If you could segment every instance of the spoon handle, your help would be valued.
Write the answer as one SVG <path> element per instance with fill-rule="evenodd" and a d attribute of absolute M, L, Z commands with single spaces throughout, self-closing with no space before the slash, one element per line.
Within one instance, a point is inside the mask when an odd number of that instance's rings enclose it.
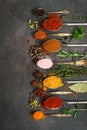
<path fill-rule="evenodd" d="M 71 12 L 67 10 L 60 10 L 60 11 L 48 12 L 49 15 L 49 13 L 53 13 L 64 14 L 69 14 Z"/>
<path fill-rule="evenodd" d="M 87 26 L 87 23 L 65 23 L 62 25 L 71 26 Z"/>
<path fill-rule="evenodd" d="M 66 91 L 60 91 L 56 92 L 51 92 L 51 94 L 59 94 L 63 95 L 72 94 L 72 92 Z"/>
<path fill-rule="evenodd" d="M 77 47 L 75 46 L 80 47 L 82 47 L 80 46 L 85 47 L 86 46 L 87 48 L 87 43 L 77 44 L 73 44 L 75 43 L 71 44 L 63 44 L 63 46 L 68 47 Z"/>
<path fill-rule="evenodd" d="M 47 115 L 50 116 L 61 117 L 70 117 L 72 115 L 70 114 L 65 115 L 67 114 L 49 114 L 51 115 Z"/>
<path fill-rule="evenodd" d="M 83 81 L 67 81 L 67 83 L 87 83 L 87 80 Z"/>
<path fill-rule="evenodd" d="M 87 104 L 87 101 L 65 101 L 66 104 Z"/>
<path fill-rule="evenodd" d="M 72 36 L 72 33 L 59 33 L 55 34 L 50 34 L 50 36 L 59 36 L 61 37 L 64 36 L 62 37 L 66 36 L 64 37 L 68 36 Z M 87 35 L 85 32 L 84 35 Z"/>
<path fill-rule="evenodd" d="M 61 36 L 59 37 L 66 36 L 71 36 L 73 34 L 69 33 L 59 33 L 57 34 L 49 34 L 52 36 Z"/>
<path fill-rule="evenodd" d="M 84 65 L 82 66 L 87 66 L 87 61 L 85 60 L 79 60 L 74 63 L 75 62 L 68 62 L 70 61 L 64 62 L 59 61 L 61 62 L 57 61 L 59 62 L 55 62 L 55 64 L 64 64 L 68 65 L 66 64 L 71 65 L 80 66 Z"/>

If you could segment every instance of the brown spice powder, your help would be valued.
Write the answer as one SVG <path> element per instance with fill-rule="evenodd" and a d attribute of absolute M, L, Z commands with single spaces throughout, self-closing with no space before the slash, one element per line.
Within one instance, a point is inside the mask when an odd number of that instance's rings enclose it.
<path fill-rule="evenodd" d="M 62 48 L 62 44 L 59 40 L 54 39 L 46 41 L 43 45 L 44 50 L 48 52 L 55 52 L 61 49 Z"/>

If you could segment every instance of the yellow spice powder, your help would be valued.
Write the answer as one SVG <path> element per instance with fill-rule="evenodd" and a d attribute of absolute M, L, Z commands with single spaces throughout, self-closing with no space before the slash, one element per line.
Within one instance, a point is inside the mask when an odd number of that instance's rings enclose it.
<path fill-rule="evenodd" d="M 41 111 L 37 111 L 35 112 L 34 112 L 32 116 L 34 120 L 38 120 L 37 121 L 45 118 L 45 114 Z"/>
<path fill-rule="evenodd" d="M 63 86 L 64 85 L 61 79 L 62 78 L 60 78 L 56 76 L 51 76 L 47 77 L 45 80 L 44 78 L 43 85 L 46 86 L 48 88 L 53 88 L 51 89 L 55 88 L 58 88 Z"/>

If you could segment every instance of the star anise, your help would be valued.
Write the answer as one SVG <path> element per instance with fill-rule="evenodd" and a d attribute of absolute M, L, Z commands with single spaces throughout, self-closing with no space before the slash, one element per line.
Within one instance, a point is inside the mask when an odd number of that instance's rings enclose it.
<path fill-rule="evenodd" d="M 37 87 L 38 85 L 38 81 L 37 80 L 33 80 L 32 79 L 31 84 L 33 87 Z"/>
<path fill-rule="evenodd" d="M 38 70 L 35 70 L 33 73 L 34 78 L 39 79 L 42 77 L 42 73 Z"/>

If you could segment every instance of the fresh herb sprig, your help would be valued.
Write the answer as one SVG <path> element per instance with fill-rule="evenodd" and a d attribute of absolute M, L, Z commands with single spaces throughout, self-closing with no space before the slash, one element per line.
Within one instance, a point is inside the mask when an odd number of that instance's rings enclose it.
<path fill-rule="evenodd" d="M 51 72 L 55 73 L 55 75 L 60 77 L 63 78 L 70 78 L 80 76 L 87 75 L 87 67 L 82 67 L 84 66 L 78 67 L 71 65 L 58 64 L 58 67 L 56 69 L 52 69 Z"/>
<path fill-rule="evenodd" d="M 61 58 L 71 58 L 74 63 L 76 60 L 80 60 L 85 59 L 87 58 L 87 54 L 85 53 L 81 53 L 77 51 L 68 50 L 68 52 L 64 51 L 65 50 L 61 50 L 57 52 L 56 55 L 57 56 Z M 86 52 L 85 50 L 84 52 Z"/>
<path fill-rule="evenodd" d="M 77 16 L 70 14 L 65 14 L 67 15 L 64 14 L 62 15 L 61 16 L 62 19 L 66 19 L 67 18 L 72 20 L 76 20 L 80 21 L 81 20 L 82 21 L 87 20 L 87 16 Z"/>
<path fill-rule="evenodd" d="M 87 111 L 87 107 L 83 108 L 79 108 L 77 104 L 76 103 L 75 108 L 65 107 L 61 110 L 61 113 L 66 115 L 69 114 L 73 114 L 73 118 L 76 118 L 78 112 L 81 111 Z"/>
<path fill-rule="evenodd" d="M 77 40 L 81 40 L 83 38 L 85 29 L 83 29 L 85 28 L 81 26 L 80 28 L 77 27 L 73 28 L 72 33 L 72 37 Z"/>

